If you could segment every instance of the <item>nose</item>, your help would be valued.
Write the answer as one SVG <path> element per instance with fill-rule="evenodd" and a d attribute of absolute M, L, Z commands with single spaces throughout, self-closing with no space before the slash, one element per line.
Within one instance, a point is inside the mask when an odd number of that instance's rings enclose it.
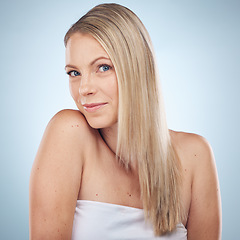
<path fill-rule="evenodd" d="M 84 76 L 83 75 L 79 86 L 79 94 L 83 96 L 92 95 L 96 93 L 96 89 L 90 76 L 88 75 Z"/>

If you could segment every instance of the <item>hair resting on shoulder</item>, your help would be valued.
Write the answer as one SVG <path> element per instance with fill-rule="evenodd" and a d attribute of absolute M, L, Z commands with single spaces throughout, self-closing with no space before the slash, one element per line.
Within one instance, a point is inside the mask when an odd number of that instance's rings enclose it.
<path fill-rule="evenodd" d="M 160 92 L 159 80 L 153 48 L 149 35 L 143 24 L 140 20 L 132 11 L 127 8 L 117 4 L 100 4 L 92 9 L 75 23 L 71 27 L 66 34 L 64 39 L 65 47 L 72 34 L 78 32 L 92 35 L 103 47 L 108 54 L 114 66 L 117 75 L 119 94 L 118 137 L 117 150 L 116 154 L 119 160 L 127 169 L 131 167 L 131 162 L 137 161 L 143 206 L 145 214 L 145 218 L 150 220 L 154 227 L 155 235 L 161 235 L 175 229 L 177 224 L 181 222 L 182 218 L 182 206 L 180 196 L 181 178 L 181 164 L 171 142 L 169 132 L 166 121 L 166 118 L 162 96 Z"/>

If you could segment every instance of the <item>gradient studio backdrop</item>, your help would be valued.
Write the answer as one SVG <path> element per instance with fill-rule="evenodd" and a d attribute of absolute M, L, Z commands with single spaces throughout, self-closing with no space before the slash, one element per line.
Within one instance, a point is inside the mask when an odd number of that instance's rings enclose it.
<path fill-rule="evenodd" d="M 240 196 L 239 190 L 240 174 L 240 148 L 239 144 L 240 100 L 239 94 L 240 86 L 240 46 L 240 1 L 227 0 L 197 1 L 187 0 L 149 1 L 131 0 L 117 1 L 130 8 L 139 16 L 149 31 L 153 41 L 158 61 L 168 119 L 169 128 L 180 131 L 192 132 L 205 136 L 211 144 L 215 154 L 221 189 L 223 213 L 223 240 L 235 240 L 239 234 Z M 32 164 L 45 128 L 48 122 L 55 113 L 64 108 L 75 108 L 68 89 L 68 78 L 64 71 L 64 50 L 63 37 L 69 27 L 91 8 L 103 1 L 84 1 L 80 0 L 72 1 L 57 0 L 53 1 L 40 1 L 13 0 L 0 2 L 1 45 L 1 96 L 1 149 L 0 153 L 1 165 L 0 170 L 1 190 L 0 207 L 1 205 L 0 239 L 28 239 L 28 193 L 29 177 Z"/>

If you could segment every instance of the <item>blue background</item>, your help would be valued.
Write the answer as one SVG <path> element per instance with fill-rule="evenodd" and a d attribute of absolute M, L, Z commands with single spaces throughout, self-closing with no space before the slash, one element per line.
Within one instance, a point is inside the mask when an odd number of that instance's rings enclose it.
<path fill-rule="evenodd" d="M 240 198 L 239 188 L 240 178 L 240 152 L 239 135 L 240 109 L 239 105 L 240 75 L 240 1 L 227 0 L 195 1 L 191 0 L 145 1 L 124 0 L 117 2 L 130 8 L 139 16 L 149 31 L 152 38 L 157 57 L 167 113 L 169 128 L 180 131 L 193 132 L 201 135 L 208 139 L 214 150 L 221 188 L 223 215 L 223 239 L 229 240 L 236 239 L 239 234 Z M 1 210 L 0 239 L 28 239 L 28 193 L 30 170 L 46 125 L 53 115 L 60 110 L 66 108 L 76 108 L 68 90 L 68 78 L 64 71 L 64 50 L 63 38 L 68 28 L 93 6 L 103 2 L 99 1 L 59 1 L 21 1 L 11 0 L 0 2 L 0 12 L 1 36 L 0 40 L 1 98 L 1 125 L 0 154 L 1 164 L 0 171 L 1 195 L 0 202 Z"/>

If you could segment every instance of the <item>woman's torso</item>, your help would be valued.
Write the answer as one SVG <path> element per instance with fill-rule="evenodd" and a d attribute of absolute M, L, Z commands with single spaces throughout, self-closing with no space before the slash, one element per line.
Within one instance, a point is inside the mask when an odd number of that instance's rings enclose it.
<path fill-rule="evenodd" d="M 142 202 L 140 196 L 140 189 L 137 172 L 128 172 L 118 164 L 114 154 L 106 144 L 97 130 L 94 130 L 91 144 L 91 150 L 86 155 L 83 168 L 80 188 L 78 196 L 78 200 L 86 200 L 113 204 L 127 206 L 135 208 L 142 208 Z M 191 161 L 185 155 L 184 149 L 181 148 L 181 144 L 179 144 L 183 133 L 174 132 L 170 130 L 171 137 L 180 159 L 182 163 L 183 171 L 183 180 L 181 196 L 183 203 L 185 215 L 188 215 L 191 199 L 191 190 L 192 176 Z M 187 221 L 187 217 L 182 220 L 182 224 L 186 227 Z"/>

